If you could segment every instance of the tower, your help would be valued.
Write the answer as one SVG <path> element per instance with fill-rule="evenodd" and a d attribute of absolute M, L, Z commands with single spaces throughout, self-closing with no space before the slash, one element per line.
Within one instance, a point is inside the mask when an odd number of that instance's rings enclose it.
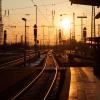
<path fill-rule="evenodd" d="M 61 44 L 62 40 L 62 33 L 60 28 L 59 30 L 59 44 Z"/>
<path fill-rule="evenodd" d="M 73 39 L 75 40 L 75 13 L 73 13 L 73 27 L 72 38 Z"/>
<path fill-rule="evenodd" d="M 91 21 L 91 38 L 96 36 L 95 31 L 95 6 L 92 6 L 92 10 Z"/>
<path fill-rule="evenodd" d="M 80 18 L 81 20 L 81 41 L 83 41 L 83 19 L 88 17 L 86 16 L 79 16 L 76 18 Z"/>
<path fill-rule="evenodd" d="M 2 44 L 3 38 L 3 30 L 2 17 L 2 0 L 0 0 L 0 46 Z"/>

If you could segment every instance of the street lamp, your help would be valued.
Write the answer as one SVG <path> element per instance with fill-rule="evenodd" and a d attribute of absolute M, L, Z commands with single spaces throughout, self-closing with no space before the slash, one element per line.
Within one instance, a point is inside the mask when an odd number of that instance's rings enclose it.
<path fill-rule="evenodd" d="M 36 47 L 37 45 L 37 5 L 36 4 L 34 5 L 36 8 L 36 22 L 34 26 L 34 35 L 35 39 L 34 37 L 35 45 Z M 34 3 L 34 1 L 32 0 L 31 1 Z"/>
<path fill-rule="evenodd" d="M 24 51 L 24 66 L 26 66 L 26 18 L 22 18 L 23 21 L 25 21 L 25 38 Z"/>
<path fill-rule="evenodd" d="M 60 43 L 62 41 L 63 33 L 64 29 L 62 24 L 61 26 L 62 22 L 62 16 L 67 15 L 66 13 L 62 13 L 64 14 L 60 14 L 60 24 L 59 35 L 60 35 L 59 38 L 60 42 L 59 40 Z"/>
<path fill-rule="evenodd" d="M 37 24 L 37 5 L 33 5 L 36 7 L 36 26 Z"/>
<path fill-rule="evenodd" d="M 65 13 L 61 14 L 60 13 L 60 17 L 64 16 L 62 15 L 68 15 Z M 62 18 L 59 19 L 61 20 L 59 21 L 62 21 Z"/>

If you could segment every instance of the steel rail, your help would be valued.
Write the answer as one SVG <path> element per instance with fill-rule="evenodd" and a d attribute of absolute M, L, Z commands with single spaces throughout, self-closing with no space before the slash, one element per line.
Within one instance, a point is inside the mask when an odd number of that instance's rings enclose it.
<path fill-rule="evenodd" d="M 11 100 L 16 100 L 22 93 L 23 95 L 23 91 L 24 92 L 33 84 L 40 78 L 44 71 L 46 67 L 47 59 L 46 60 L 46 61 L 42 70 L 34 80 L 33 80 L 24 88 L 18 93 L 13 97 L 12 96 Z"/>
<path fill-rule="evenodd" d="M 17 59 L 9 61 L 9 62 L 0 65 L 0 70 L 7 68 L 7 67 L 10 67 L 11 65 L 15 65 L 19 63 L 19 64 L 24 62 L 24 57 L 21 58 L 17 58 Z M 32 59 L 35 54 L 35 53 L 32 53 L 26 56 L 26 58 L 27 60 Z M 9 63 L 9 66 L 8 66 Z M 17 63 L 15 64 L 15 63 Z M 10 64 L 12 64 L 10 65 Z"/>
<path fill-rule="evenodd" d="M 12 65 L 19 61 L 21 62 L 23 60 L 23 56 L 22 58 L 19 58 L 8 62 L 0 65 L 0 70 L 4 69 L 8 67 L 10 67 L 5 65 L 12 64 Z"/>
<path fill-rule="evenodd" d="M 58 70 L 56 69 L 58 69 L 58 65 L 54 57 L 53 58 L 53 54 L 52 57 L 56 68 L 55 69 L 56 72 L 55 73 L 54 79 L 53 80 L 45 96 L 43 99 L 44 100 L 45 100 L 49 97 L 48 96 L 50 93 L 53 87 L 56 80 L 58 74 Z"/>
<path fill-rule="evenodd" d="M 19 58 L 9 61 L 7 63 L 0 64 L 0 70 L 4 69 L 10 66 L 7 66 L 8 64 L 11 64 L 12 65 L 15 64 L 16 62 L 22 63 L 24 61 L 24 57 Z M 34 52 L 33 51 L 28 51 L 27 53 L 28 53 L 26 57 L 27 60 L 29 60 L 33 58 L 33 56 L 35 56 L 35 54 L 38 54 L 38 51 L 37 52 L 34 51 Z M 14 63 L 12 64 L 12 63 Z M 41 52 L 41 51 L 40 51 Z M 42 54 L 42 53 L 41 53 Z M 17 64 L 18 64 L 18 63 Z M 6 66 L 6 67 L 5 67 Z"/>

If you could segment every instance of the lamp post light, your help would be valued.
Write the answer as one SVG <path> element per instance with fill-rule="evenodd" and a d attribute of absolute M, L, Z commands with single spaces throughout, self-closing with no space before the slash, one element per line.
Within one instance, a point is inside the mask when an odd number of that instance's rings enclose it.
<path fill-rule="evenodd" d="M 37 5 L 33 5 L 36 7 L 36 26 L 37 24 Z"/>
<path fill-rule="evenodd" d="M 26 18 L 22 18 L 23 21 L 25 21 L 25 38 L 24 51 L 24 66 L 26 66 Z"/>
<path fill-rule="evenodd" d="M 37 5 L 33 5 L 36 7 L 36 24 L 34 26 L 34 39 L 35 45 L 35 49 L 36 51 L 38 42 L 37 37 Z"/>
<path fill-rule="evenodd" d="M 36 37 L 36 38 L 35 38 L 34 39 L 35 43 L 35 47 L 37 44 L 37 6 L 36 4 L 34 5 L 36 8 L 36 22 L 34 26 L 34 38 L 35 37 Z M 33 4 L 34 2 L 35 1 L 31 0 L 32 2 Z"/>
<path fill-rule="evenodd" d="M 35 45 L 37 45 L 37 5 L 33 5 L 36 7 L 36 24 L 34 26 L 35 31 L 36 30 L 35 34 L 36 32 L 35 37 L 36 37 L 35 40 Z"/>
<path fill-rule="evenodd" d="M 62 21 L 62 16 L 67 15 L 66 13 L 62 13 L 64 14 L 60 14 L 60 21 Z"/>
<path fill-rule="evenodd" d="M 68 14 L 64 13 L 62 14 L 60 14 L 60 25 L 62 22 L 62 17 Z M 61 25 L 60 27 L 63 32 L 63 29 Z"/>

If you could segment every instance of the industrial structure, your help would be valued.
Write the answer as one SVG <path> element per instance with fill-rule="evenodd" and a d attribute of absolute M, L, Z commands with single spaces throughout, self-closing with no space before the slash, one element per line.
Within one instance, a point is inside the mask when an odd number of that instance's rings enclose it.
<path fill-rule="evenodd" d="M 91 38 L 96 37 L 95 26 L 95 19 L 96 19 L 100 16 L 99 12 L 97 16 L 95 16 L 95 6 L 100 7 L 100 0 L 85 0 L 87 1 L 83 0 L 68 0 L 71 1 L 71 4 L 78 4 L 87 5 L 91 5 L 92 6 L 91 19 Z M 81 34 L 82 34 L 82 29 L 81 30 Z M 82 28 L 82 24 L 81 27 Z M 81 36 L 81 37 L 82 37 L 83 36 Z M 92 44 L 92 41 L 91 42 Z"/>

